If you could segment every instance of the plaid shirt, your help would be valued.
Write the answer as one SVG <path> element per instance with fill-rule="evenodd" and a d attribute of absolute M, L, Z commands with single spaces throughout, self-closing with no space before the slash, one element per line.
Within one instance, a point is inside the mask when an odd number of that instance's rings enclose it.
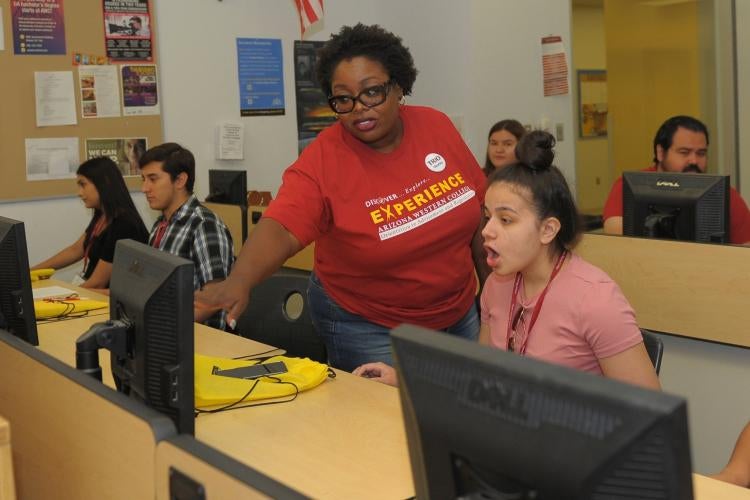
<path fill-rule="evenodd" d="M 173 214 L 158 245 L 159 249 L 192 261 L 195 267 L 194 278 L 194 289 L 199 290 L 209 281 L 227 278 L 234 259 L 232 237 L 224 223 L 212 211 L 201 205 L 195 196 L 191 195 L 189 199 Z M 225 328 L 225 313 L 221 311 L 205 321 L 206 325 L 221 329 Z M 164 224 L 165 220 L 163 214 L 156 221 L 151 230 L 148 244 L 154 246 L 156 234 L 160 225 Z"/>

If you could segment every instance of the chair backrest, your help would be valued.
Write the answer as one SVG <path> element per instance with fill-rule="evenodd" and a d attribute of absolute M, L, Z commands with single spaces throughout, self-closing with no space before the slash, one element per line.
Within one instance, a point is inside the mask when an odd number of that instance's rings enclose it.
<path fill-rule="evenodd" d="M 315 330 L 311 319 L 307 301 L 307 289 L 310 271 L 283 268 L 253 289 L 249 305 L 238 320 L 236 329 L 241 336 L 287 350 L 288 357 L 306 357 L 326 364 L 327 356 L 325 345 Z"/>
<path fill-rule="evenodd" d="M 645 347 L 657 374 L 659 374 L 663 352 L 663 341 L 654 333 L 644 329 L 641 329 Z"/>

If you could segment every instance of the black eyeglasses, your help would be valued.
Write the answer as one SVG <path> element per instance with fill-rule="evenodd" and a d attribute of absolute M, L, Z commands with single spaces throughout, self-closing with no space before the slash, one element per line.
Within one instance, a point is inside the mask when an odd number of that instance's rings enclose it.
<path fill-rule="evenodd" d="M 525 326 L 523 319 L 525 311 L 525 307 L 519 307 L 515 313 L 511 325 L 511 332 L 507 339 L 507 350 L 511 352 L 515 352 L 522 347 L 521 341 L 523 337 Z"/>
<path fill-rule="evenodd" d="M 356 101 L 360 102 L 364 107 L 371 108 L 379 105 L 386 101 L 390 89 L 392 85 L 392 81 L 390 80 L 382 84 L 369 87 L 363 90 L 355 96 L 343 94 L 328 96 L 328 102 L 333 111 L 338 114 L 344 114 L 352 112 L 355 106 Z"/>

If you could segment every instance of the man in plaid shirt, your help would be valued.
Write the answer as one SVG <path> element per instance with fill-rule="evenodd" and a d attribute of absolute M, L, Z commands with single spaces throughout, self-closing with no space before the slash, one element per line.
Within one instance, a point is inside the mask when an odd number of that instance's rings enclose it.
<path fill-rule="evenodd" d="M 200 290 L 206 283 L 227 278 L 234 258 L 232 238 L 225 224 L 209 209 L 201 205 L 193 193 L 195 177 L 195 159 L 191 152 L 175 143 L 166 143 L 149 149 L 141 158 L 140 163 L 143 182 L 142 189 L 151 208 L 162 212 L 150 232 L 149 245 L 192 261 L 194 265 L 194 290 Z M 219 309 L 215 311 L 195 308 L 195 321 L 220 329 L 225 328 L 225 313 Z"/>

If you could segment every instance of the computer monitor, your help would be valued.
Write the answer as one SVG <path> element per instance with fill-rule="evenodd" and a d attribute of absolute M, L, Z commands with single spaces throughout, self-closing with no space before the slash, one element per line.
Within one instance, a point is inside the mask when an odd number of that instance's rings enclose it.
<path fill-rule="evenodd" d="M 169 416 L 174 422 L 179 433 L 194 434 L 194 358 L 193 262 L 131 240 L 119 240 L 116 247 L 110 284 L 110 320 L 93 326 L 76 341 L 76 367 L 102 380 L 98 357 L 99 347 L 111 350 L 111 370 L 118 390 Z"/>
<path fill-rule="evenodd" d="M 24 223 L 0 216 L 0 328 L 5 330 L 33 345 L 38 345 L 38 339 L 32 291 Z"/>
<path fill-rule="evenodd" d="M 246 171 L 242 170 L 231 170 L 209 169 L 209 188 L 210 194 L 206 197 L 206 201 L 210 202 L 247 206 L 247 180 Z"/>
<path fill-rule="evenodd" d="M 655 391 L 651 391 L 579 371 L 538 361 L 430 330 L 402 325 L 390 332 L 400 381 L 400 395 L 417 498 L 530 498 L 539 499 L 670 498 L 693 499 L 686 407 L 684 399 Z"/>
<path fill-rule="evenodd" d="M 691 241 L 724 243 L 729 242 L 729 177 L 721 175 L 659 172 L 624 172 L 623 177 L 623 234 L 627 236 L 637 236 Z"/>

